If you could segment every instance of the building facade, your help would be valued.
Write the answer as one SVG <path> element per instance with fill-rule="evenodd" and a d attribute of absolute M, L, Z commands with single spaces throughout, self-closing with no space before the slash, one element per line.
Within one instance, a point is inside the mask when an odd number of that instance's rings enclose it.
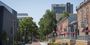
<path fill-rule="evenodd" d="M 80 36 L 83 36 L 90 35 L 90 0 L 85 0 L 81 3 L 80 4 L 78 8 L 77 6 L 77 14 L 78 26 Z"/>
<path fill-rule="evenodd" d="M 56 15 L 56 19 L 58 22 L 61 17 L 63 12 L 73 13 L 73 4 L 72 4 L 68 2 L 69 3 L 63 4 L 52 4 L 52 9 L 55 13 Z"/>
<path fill-rule="evenodd" d="M 73 14 L 73 4 L 69 3 L 66 3 L 66 9 L 65 7 L 66 11 L 67 12 L 71 14 Z"/>
<path fill-rule="evenodd" d="M 77 25 L 77 21 L 76 14 L 72 14 L 68 17 L 66 17 L 59 21 L 57 25 L 57 33 L 60 38 L 68 38 L 73 39 L 77 37 L 78 35 Z M 63 37 L 60 37 L 61 36 Z"/>
<path fill-rule="evenodd" d="M 68 25 L 69 23 L 68 28 L 68 37 L 71 39 L 76 39 L 79 34 L 79 32 L 77 22 L 77 14 L 73 14 L 69 16 L 68 19 Z"/>
<path fill-rule="evenodd" d="M 57 35 L 61 38 L 67 37 L 68 35 L 67 36 L 68 28 L 68 20 L 69 19 L 66 18 L 62 19 L 62 20 L 58 22 L 57 27 Z"/>
<path fill-rule="evenodd" d="M 17 16 L 18 20 L 22 20 L 27 17 L 29 17 L 27 13 L 18 13 Z"/>
<path fill-rule="evenodd" d="M 13 45 L 14 43 L 14 37 L 17 30 L 17 12 L 2 2 L 0 2 L 0 35 L 1 33 L 0 38 L 0 45 Z"/>

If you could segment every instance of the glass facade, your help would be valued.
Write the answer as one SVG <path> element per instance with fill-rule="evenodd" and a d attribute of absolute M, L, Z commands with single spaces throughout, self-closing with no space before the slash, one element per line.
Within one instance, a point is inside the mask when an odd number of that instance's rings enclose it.
<path fill-rule="evenodd" d="M 66 6 L 66 12 L 71 13 L 73 13 L 73 4 L 67 3 Z"/>
<path fill-rule="evenodd" d="M 73 4 L 69 3 L 65 3 L 67 4 L 52 4 L 52 8 L 53 10 L 56 14 L 56 20 L 59 21 L 61 17 L 63 12 L 67 12 L 71 14 L 73 14 Z"/>
<path fill-rule="evenodd" d="M 55 14 L 56 13 L 58 13 L 59 14 L 64 12 L 65 11 L 65 7 L 54 7 Z"/>
<path fill-rule="evenodd" d="M 13 41 L 14 37 L 14 36 L 17 30 L 17 12 L 2 2 L 0 0 L 0 34 L 4 34 L 5 32 L 5 35 L 0 35 L 0 39 L 1 37 L 0 41 L 0 45 L 13 45 L 14 43 L 14 39 Z M 4 36 L 8 36 L 5 38 L 5 41 L 7 41 L 7 42 L 3 42 L 4 39 L 3 38 Z M 14 25 L 14 23 L 15 23 L 15 24 Z"/>

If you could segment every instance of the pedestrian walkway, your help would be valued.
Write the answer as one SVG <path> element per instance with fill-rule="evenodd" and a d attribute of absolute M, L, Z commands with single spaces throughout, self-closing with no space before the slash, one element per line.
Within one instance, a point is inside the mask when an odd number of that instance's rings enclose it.
<path fill-rule="evenodd" d="M 34 42 L 31 44 L 25 44 L 28 45 L 47 45 L 49 43 L 47 42 Z"/>
<path fill-rule="evenodd" d="M 34 42 L 30 45 L 41 45 L 40 42 Z"/>
<path fill-rule="evenodd" d="M 41 45 L 47 45 L 49 43 L 47 42 L 40 42 Z"/>

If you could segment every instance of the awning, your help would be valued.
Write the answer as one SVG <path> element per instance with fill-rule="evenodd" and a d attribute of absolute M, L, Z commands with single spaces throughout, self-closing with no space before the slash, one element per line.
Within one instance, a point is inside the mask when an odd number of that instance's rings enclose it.
<path fill-rule="evenodd" d="M 90 30 L 83 30 L 85 31 L 81 31 L 84 32 L 90 32 Z"/>
<path fill-rule="evenodd" d="M 60 35 L 65 35 L 65 33 L 64 32 L 60 32 Z"/>
<path fill-rule="evenodd" d="M 89 31 L 88 27 L 85 28 L 81 31 L 84 32 L 90 32 L 90 29 Z"/>
<path fill-rule="evenodd" d="M 75 23 L 77 23 L 77 21 L 73 21 L 69 24 L 71 25 Z"/>

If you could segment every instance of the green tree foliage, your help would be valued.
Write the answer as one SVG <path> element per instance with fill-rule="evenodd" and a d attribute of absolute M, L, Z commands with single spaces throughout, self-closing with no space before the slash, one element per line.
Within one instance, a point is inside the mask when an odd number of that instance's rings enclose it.
<path fill-rule="evenodd" d="M 69 17 L 69 13 L 68 12 L 64 12 L 63 15 L 65 17 Z"/>
<path fill-rule="evenodd" d="M 40 25 L 39 29 L 39 33 L 42 38 L 44 35 L 44 37 L 49 34 L 53 31 L 55 26 L 56 26 L 56 22 L 55 15 L 54 11 L 46 10 L 46 12 L 40 20 L 39 23 L 39 27 Z"/>
<path fill-rule="evenodd" d="M 66 17 L 69 17 L 69 13 L 67 12 L 63 12 L 63 13 L 60 19 L 58 20 L 61 20 Z"/>
<path fill-rule="evenodd" d="M 28 17 L 26 18 L 22 19 L 24 20 L 19 20 L 19 30 L 17 32 L 16 37 L 15 35 L 16 39 L 16 40 L 21 41 L 23 40 L 23 36 L 25 38 L 24 42 L 26 39 L 26 41 L 30 41 L 30 38 L 35 38 L 37 37 L 38 31 L 37 33 L 38 28 L 35 22 L 34 22 L 32 17 Z M 33 37 L 32 36 L 33 34 Z"/>
<path fill-rule="evenodd" d="M 7 43 L 7 38 L 8 36 L 6 32 L 4 30 L 1 35 L 0 36 L 0 37 L 2 40 L 3 45 L 6 45 Z"/>

